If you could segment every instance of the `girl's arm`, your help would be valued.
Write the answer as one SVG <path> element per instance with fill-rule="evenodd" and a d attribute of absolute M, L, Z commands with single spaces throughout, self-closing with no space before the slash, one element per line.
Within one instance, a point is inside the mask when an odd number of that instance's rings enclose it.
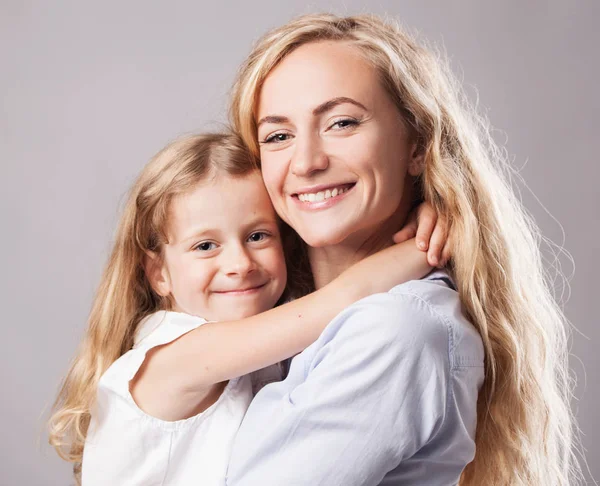
<path fill-rule="evenodd" d="M 254 316 L 235 321 L 206 323 L 172 342 L 153 349 L 147 355 L 144 363 L 131 385 L 131 391 L 139 407 L 159 418 L 175 420 L 191 415 L 216 384 L 251 372 L 286 359 L 300 352 L 314 342 L 329 322 L 342 310 L 363 297 L 388 290 L 397 284 L 424 276 L 431 268 L 427 262 L 426 254 L 417 249 L 413 240 L 390 247 L 366 258 L 355 264 L 326 286 L 309 295 Z"/>
<path fill-rule="evenodd" d="M 452 242 L 450 228 L 445 218 L 439 218 L 437 213 L 431 204 L 427 202 L 423 202 L 409 214 L 409 217 L 399 232 L 393 236 L 394 243 L 400 243 L 415 237 L 417 247 L 422 251 L 427 252 L 427 260 L 431 266 L 442 268 L 446 266 L 452 255 Z"/>

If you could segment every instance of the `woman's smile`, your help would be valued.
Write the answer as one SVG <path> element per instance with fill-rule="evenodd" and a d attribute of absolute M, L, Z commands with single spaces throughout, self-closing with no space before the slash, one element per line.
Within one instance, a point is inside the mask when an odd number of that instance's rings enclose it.
<path fill-rule="evenodd" d="M 345 199 L 357 183 L 347 183 L 345 184 L 323 185 L 312 188 L 303 189 L 297 193 L 291 195 L 300 209 L 311 210 L 315 210 L 326 209 L 335 205 Z"/>

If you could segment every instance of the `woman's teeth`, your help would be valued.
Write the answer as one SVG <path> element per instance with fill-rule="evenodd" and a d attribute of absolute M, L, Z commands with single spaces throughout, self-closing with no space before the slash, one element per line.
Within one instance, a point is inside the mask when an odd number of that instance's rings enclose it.
<path fill-rule="evenodd" d="M 334 188 L 333 190 L 320 191 L 316 193 L 306 193 L 298 194 L 298 200 L 305 202 L 315 202 L 323 201 L 332 197 L 342 194 L 346 192 L 351 188 L 348 187 L 342 187 L 338 188 Z"/>

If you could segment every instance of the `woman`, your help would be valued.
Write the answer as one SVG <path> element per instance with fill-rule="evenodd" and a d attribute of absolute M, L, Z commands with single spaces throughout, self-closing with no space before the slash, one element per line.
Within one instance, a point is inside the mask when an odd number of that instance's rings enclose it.
<path fill-rule="evenodd" d="M 262 37 L 242 67 L 233 90 L 231 120 L 255 155 L 261 159 L 263 178 L 278 214 L 305 240 L 297 258 L 307 255 L 316 288 L 322 287 L 353 262 L 391 243 L 391 236 L 416 201 L 427 200 L 450 222 L 453 251 L 449 274 L 439 271 L 422 280 L 396 287 L 389 293 L 372 296 L 346 309 L 331 322 L 318 341 L 293 359 L 287 379 L 264 388 L 255 398 L 239 431 L 229 469 L 229 484 L 365 485 L 369 484 L 556 485 L 574 484 L 580 474 L 572 450 L 572 418 L 570 413 L 565 321 L 544 280 L 536 230 L 516 199 L 504 175 L 507 166 L 494 145 L 485 123 L 469 107 L 446 66 L 397 28 L 371 16 L 341 18 L 329 14 L 300 17 Z"/>

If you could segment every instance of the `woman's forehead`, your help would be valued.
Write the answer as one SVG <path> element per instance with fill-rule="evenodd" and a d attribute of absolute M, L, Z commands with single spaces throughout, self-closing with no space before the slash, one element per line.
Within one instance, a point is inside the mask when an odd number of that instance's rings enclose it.
<path fill-rule="evenodd" d="M 373 105 L 377 96 L 385 96 L 376 69 L 365 58 L 358 48 L 346 42 L 336 41 L 319 41 L 301 46 L 284 58 L 269 74 L 263 84 L 260 94 L 257 113 L 259 118 L 268 115 L 286 115 L 286 111 L 308 110 L 312 111 L 323 103 L 335 98 L 345 97 L 354 99 L 364 105 Z"/>

